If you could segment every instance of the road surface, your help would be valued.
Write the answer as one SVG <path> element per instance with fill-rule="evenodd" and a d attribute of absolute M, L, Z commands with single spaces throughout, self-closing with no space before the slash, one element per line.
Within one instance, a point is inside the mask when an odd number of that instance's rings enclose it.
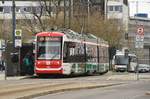
<path fill-rule="evenodd" d="M 150 95 L 146 95 L 146 93 L 150 91 L 150 81 L 134 81 L 136 82 L 132 82 L 124 85 L 115 86 L 104 88 L 91 89 L 72 91 L 62 92 L 54 94 L 51 94 L 39 97 L 33 98 L 34 99 L 150 99 Z"/>

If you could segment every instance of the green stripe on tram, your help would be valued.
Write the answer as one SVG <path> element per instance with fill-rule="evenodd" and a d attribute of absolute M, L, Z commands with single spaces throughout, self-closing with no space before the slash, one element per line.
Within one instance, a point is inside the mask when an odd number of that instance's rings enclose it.
<path fill-rule="evenodd" d="M 106 65 L 109 65 L 104 63 L 97 65 L 99 64 L 92 63 L 88 63 L 84 64 L 80 63 L 76 63 L 72 65 L 72 70 L 76 73 L 82 73 L 90 71 L 103 72 L 109 68 L 110 67 Z"/>

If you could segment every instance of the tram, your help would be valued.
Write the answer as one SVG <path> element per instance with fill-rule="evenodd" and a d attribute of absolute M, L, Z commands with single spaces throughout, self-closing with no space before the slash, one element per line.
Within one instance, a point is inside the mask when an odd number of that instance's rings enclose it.
<path fill-rule="evenodd" d="M 107 72 L 109 67 L 109 61 L 108 46 L 109 48 L 108 42 L 104 41 L 104 40 L 97 37 L 92 34 L 86 33 L 79 33 L 72 31 L 74 30 L 67 29 L 63 29 L 61 30 L 46 32 L 41 32 L 36 34 L 35 41 L 35 71 L 36 75 L 49 74 L 72 75 L 70 74 L 90 74 L 99 73 L 99 74 Z"/>

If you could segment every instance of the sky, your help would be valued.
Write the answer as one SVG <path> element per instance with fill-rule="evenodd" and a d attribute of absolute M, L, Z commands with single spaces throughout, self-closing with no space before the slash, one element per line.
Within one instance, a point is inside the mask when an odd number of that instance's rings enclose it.
<path fill-rule="evenodd" d="M 134 14 L 139 13 L 147 13 L 148 14 L 148 18 L 150 18 L 150 0 L 128 0 L 129 2 L 129 12 L 130 16 L 134 16 Z"/>

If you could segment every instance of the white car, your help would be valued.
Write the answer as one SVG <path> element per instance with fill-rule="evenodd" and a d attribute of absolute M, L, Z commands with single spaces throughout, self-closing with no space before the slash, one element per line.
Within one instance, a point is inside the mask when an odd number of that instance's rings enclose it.
<path fill-rule="evenodd" d="M 139 64 L 138 67 L 138 71 L 143 73 L 148 72 L 150 71 L 150 66 L 146 64 Z"/>

